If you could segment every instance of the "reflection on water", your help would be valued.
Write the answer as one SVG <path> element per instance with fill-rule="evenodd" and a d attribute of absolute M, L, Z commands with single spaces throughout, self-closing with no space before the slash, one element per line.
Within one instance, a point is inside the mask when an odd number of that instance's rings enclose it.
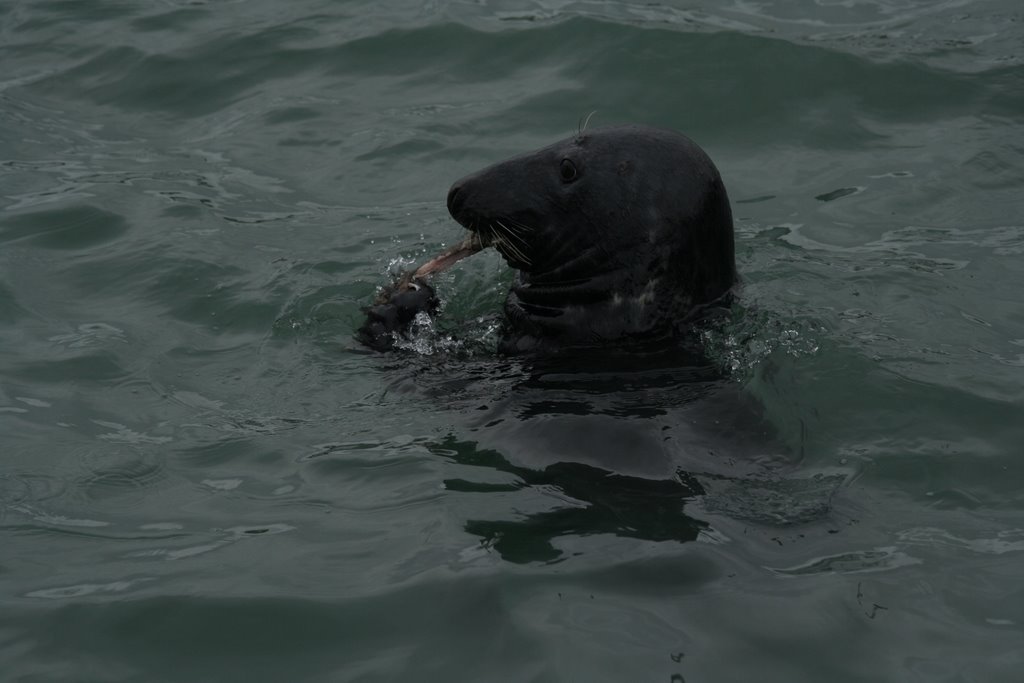
<path fill-rule="evenodd" d="M 488 484 L 459 479 L 446 479 L 447 490 L 480 493 L 511 492 L 528 486 L 541 491 L 551 502 L 551 508 L 533 512 L 521 512 L 518 520 L 469 519 L 465 525 L 466 531 L 480 537 L 485 546 L 493 548 L 505 559 L 517 563 L 555 561 L 562 553 L 551 542 L 559 536 L 607 533 L 654 541 L 672 540 L 682 542 L 694 540 L 708 524 L 689 516 L 683 511 L 687 500 L 703 493 L 700 483 L 682 471 L 676 479 L 648 479 L 611 473 L 588 465 L 568 462 L 554 464 L 540 471 L 513 465 L 495 451 L 478 449 L 473 442 L 460 442 L 450 437 L 431 449 L 461 464 L 488 468 L 515 475 L 516 481 L 506 484 Z"/>
<path fill-rule="evenodd" d="M 452 377 L 461 371 L 448 365 L 443 372 L 419 371 L 416 390 L 450 406 L 454 429 L 428 449 L 470 469 L 464 477 L 445 479 L 446 490 L 500 496 L 489 508 L 500 512 L 495 519 L 470 518 L 464 528 L 512 562 L 555 561 L 563 555 L 555 539 L 573 535 L 611 534 L 652 541 L 692 541 L 711 526 L 708 513 L 765 525 L 791 525 L 826 520 L 844 475 L 795 473 L 798 458 L 763 417 L 759 404 L 699 352 L 683 348 L 646 354 L 626 354 L 613 351 L 527 361 L 477 360 L 461 380 Z M 503 372 L 505 384 L 472 379 Z M 686 507 L 698 497 L 702 503 L 694 510 Z M 489 373 L 480 367 L 489 363 L 497 367 Z"/>

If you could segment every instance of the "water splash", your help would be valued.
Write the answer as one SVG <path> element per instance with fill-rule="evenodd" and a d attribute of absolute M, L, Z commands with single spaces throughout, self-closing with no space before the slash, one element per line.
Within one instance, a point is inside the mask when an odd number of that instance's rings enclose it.
<path fill-rule="evenodd" d="M 821 345 L 821 336 L 828 331 L 820 322 L 806 318 L 796 318 L 788 319 L 777 317 L 770 312 L 751 307 L 736 305 L 730 312 L 730 317 L 720 324 L 705 329 L 700 333 L 708 355 L 730 373 L 743 375 L 751 372 L 763 361 L 775 353 L 780 352 L 793 357 L 803 357 L 817 354 Z"/>

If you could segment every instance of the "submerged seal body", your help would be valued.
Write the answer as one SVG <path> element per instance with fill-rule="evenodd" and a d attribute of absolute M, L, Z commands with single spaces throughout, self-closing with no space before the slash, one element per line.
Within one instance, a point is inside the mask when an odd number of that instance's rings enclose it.
<path fill-rule="evenodd" d="M 433 262 L 449 264 L 453 253 L 467 255 L 484 246 L 494 246 L 518 273 L 505 304 L 505 323 L 499 351 L 505 353 L 544 352 L 570 348 L 658 344 L 679 336 L 707 306 L 727 299 L 736 280 L 733 227 L 729 201 L 719 173 L 705 152 L 687 137 L 675 131 L 632 125 L 595 129 L 499 163 L 462 178 L 451 187 L 446 200 L 450 214 L 473 234 L 466 242 Z M 430 272 L 434 267 L 428 263 L 416 273 Z"/>

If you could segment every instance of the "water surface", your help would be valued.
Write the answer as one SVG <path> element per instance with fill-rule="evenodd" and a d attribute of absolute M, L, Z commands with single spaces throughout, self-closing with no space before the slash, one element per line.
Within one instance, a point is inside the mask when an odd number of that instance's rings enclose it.
<path fill-rule="evenodd" d="M 1017 681 L 1024 663 L 1024 457 L 1024 269 L 1024 13 L 1010 0 L 720 3 L 536 2 L 12 1 L 0 5 L 0 580 L 0 667 L 9 681 L 304 680 Z M 637 364 L 567 373 L 494 357 L 494 329 L 510 275 L 496 253 L 479 254 L 439 278 L 442 319 L 404 354 L 362 354 L 350 339 L 365 306 L 390 274 L 461 238 L 443 203 L 450 182 L 489 163 L 567 136 L 595 109 L 591 125 L 634 122 L 673 127 L 695 138 L 718 164 L 733 201 L 743 293 L 729 323 L 707 334 L 708 351 L 729 379 L 710 379 L 684 364 Z"/>

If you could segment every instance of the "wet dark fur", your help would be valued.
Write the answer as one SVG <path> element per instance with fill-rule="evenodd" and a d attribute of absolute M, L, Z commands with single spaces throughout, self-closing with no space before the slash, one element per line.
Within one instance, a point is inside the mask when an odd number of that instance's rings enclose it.
<path fill-rule="evenodd" d="M 505 304 L 505 323 L 498 351 L 508 354 L 555 351 L 570 348 L 659 344 L 679 337 L 708 305 L 727 300 L 736 278 L 732 216 L 726 191 L 715 165 L 695 143 L 677 132 L 641 126 L 622 126 L 592 130 L 529 153 L 509 159 L 458 180 L 447 195 L 450 215 L 499 251 L 518 273 Z"/>

